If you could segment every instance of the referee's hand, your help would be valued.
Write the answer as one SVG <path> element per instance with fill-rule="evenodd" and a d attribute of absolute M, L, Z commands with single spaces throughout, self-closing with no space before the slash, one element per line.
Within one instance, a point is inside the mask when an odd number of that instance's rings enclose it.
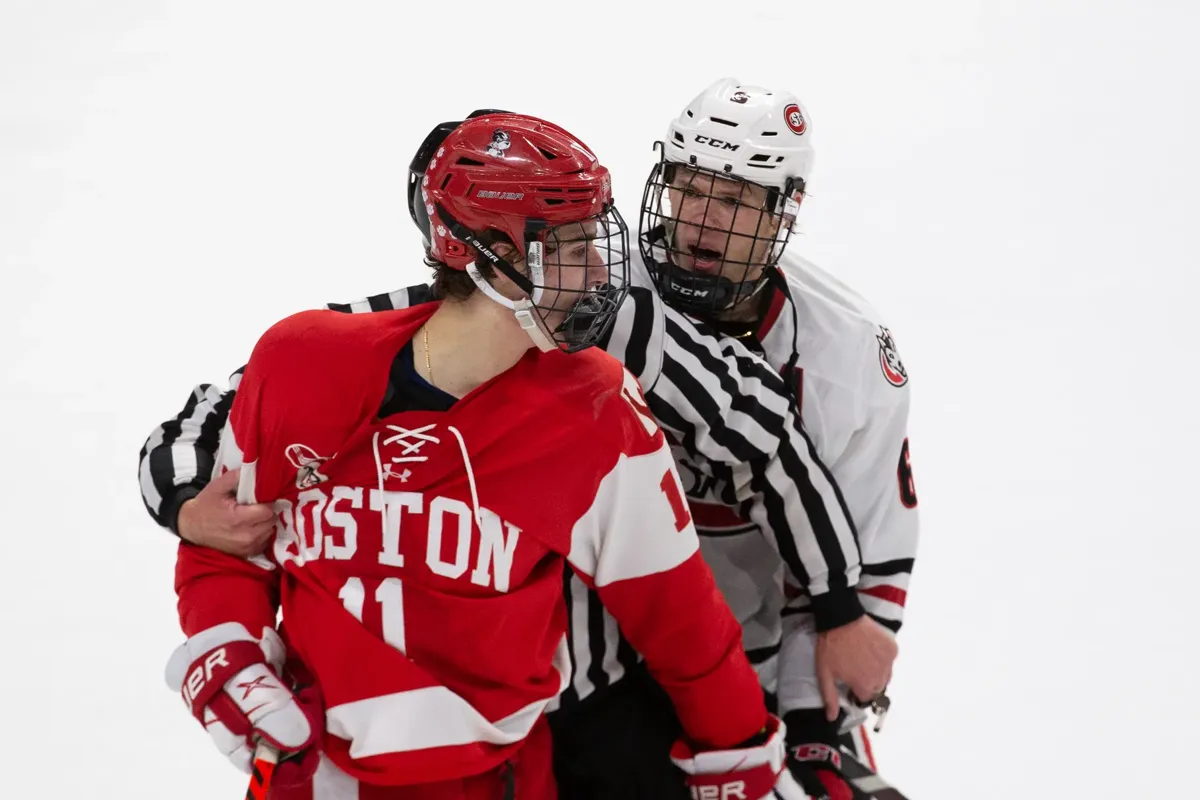
<path fill-rule="evenodd" d="M 187 500 L 180 506 L 177 527 L 181 538 L 191 543 L 212 548 L 238 557 L 247 558 L 262 553 L 275 532 L 275 514 L 271 506 L 266 504 L 239 505 L 236 500 L 239 470 L 231 470 L 214 479 L 194 497 Z"/>
<path fill-rule="evenodd" d="M 827 720 L 832 721 L 836 719 L 840 710 L 839 683 L 847 687 L 856 697 L 873 699 L 884 691 L 891 679 L 893 663 L 899 653 L 894 635 L 866 614 L 850 623 L 819 634 L 816 647 L 816 667 L 819 686 L 825 707 Z"/>

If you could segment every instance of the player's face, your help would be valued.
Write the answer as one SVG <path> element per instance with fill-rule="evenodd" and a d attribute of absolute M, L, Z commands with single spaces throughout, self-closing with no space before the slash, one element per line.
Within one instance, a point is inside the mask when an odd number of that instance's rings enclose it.
<path fill-rule="evenodd" d="M 753 280 L 761 276 L 777 230 L 776 218 L 766 211 L 767 191 L 764 187 L 743 181 L 729 180 L 682 167 L 676 167 L 667 190 L 676 221 L 674 231 L 674 258 L 678 266 L 686 270 L 724 277 L 734 281 Z"/>
<path fill-rule="evenodd" d="M 597 246 L 597 235 L 604 235 L 595 219 L 561 226 L 551 230 L 546 237 L 543 263 L 545 268 L 544 291 L 538 306 L 550 310 L 545 316 L 546 323 L 552 330 L 565 319 L 568 312 L 588 289 L 609 283 L 610 275 L 610 261 L 602 256 Z"/>

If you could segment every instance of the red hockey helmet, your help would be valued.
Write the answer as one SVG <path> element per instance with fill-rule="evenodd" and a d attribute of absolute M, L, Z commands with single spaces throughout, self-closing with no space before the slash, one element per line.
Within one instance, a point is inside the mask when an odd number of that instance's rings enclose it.
<path fill-rule="evenodd" d="M 450 132 L 432 155 L 411 200 L 422 205 L 428 221 L 429 256 L 451 268 L 467 270 L 478 287 L 488 296 L 514 310 L 522 325 L 542 349 L 561 347 L 572 352 L 597 343 L 611 325 L 628 283 L 627 228 L 613 204 L 609 172 L 577 138 L 554 124 L 526 115 L 496 113 L 469 119 Z M 552 330 L 546 327 L 546 315 L 554 309 L 540 304 L 548 289 L 558 298 L 566 289 L 546 283 L 545 254 L 566 243 L 555 234 L 556 226 L 596 222 L 587 238 L 604 254 L 605 278 L 575 293 L 580 295 L 565 319 Z M 526 300 L 513 301 L 497 293 L 478 271 L 477 261 L 490 263 L 529 296 Z M 513 244 L 528 270 L 521 272 L 492 248 L 504 239 Z"/>

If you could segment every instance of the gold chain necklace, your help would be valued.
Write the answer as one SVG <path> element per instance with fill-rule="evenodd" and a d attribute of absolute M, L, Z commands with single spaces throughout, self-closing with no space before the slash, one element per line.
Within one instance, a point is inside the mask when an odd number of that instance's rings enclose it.
<path fill-rule="evenodd" d="M 429 344 L 429 338 L 428 327 L 426 326 L 423 330 L 423 340 L 425 356 L 425 362 L 427 370 L 428 378 L 430 384 L 435 386 L 433 378 L 431 366 Z"/>

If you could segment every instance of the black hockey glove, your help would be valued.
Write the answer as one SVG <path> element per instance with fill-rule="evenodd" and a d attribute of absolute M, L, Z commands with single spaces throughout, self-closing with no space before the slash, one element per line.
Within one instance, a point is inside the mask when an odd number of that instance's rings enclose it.
<path fill-rule="evenodd" d="M 784 717 L 787 730 L 787 765 L 794 779 L 816 800 L 871 800 L 870 796 L 853 786 L 842 774 L 838 735 L 840 721 L 828 722 L 823 709 L 806 709 L 789 712 Z"/>

